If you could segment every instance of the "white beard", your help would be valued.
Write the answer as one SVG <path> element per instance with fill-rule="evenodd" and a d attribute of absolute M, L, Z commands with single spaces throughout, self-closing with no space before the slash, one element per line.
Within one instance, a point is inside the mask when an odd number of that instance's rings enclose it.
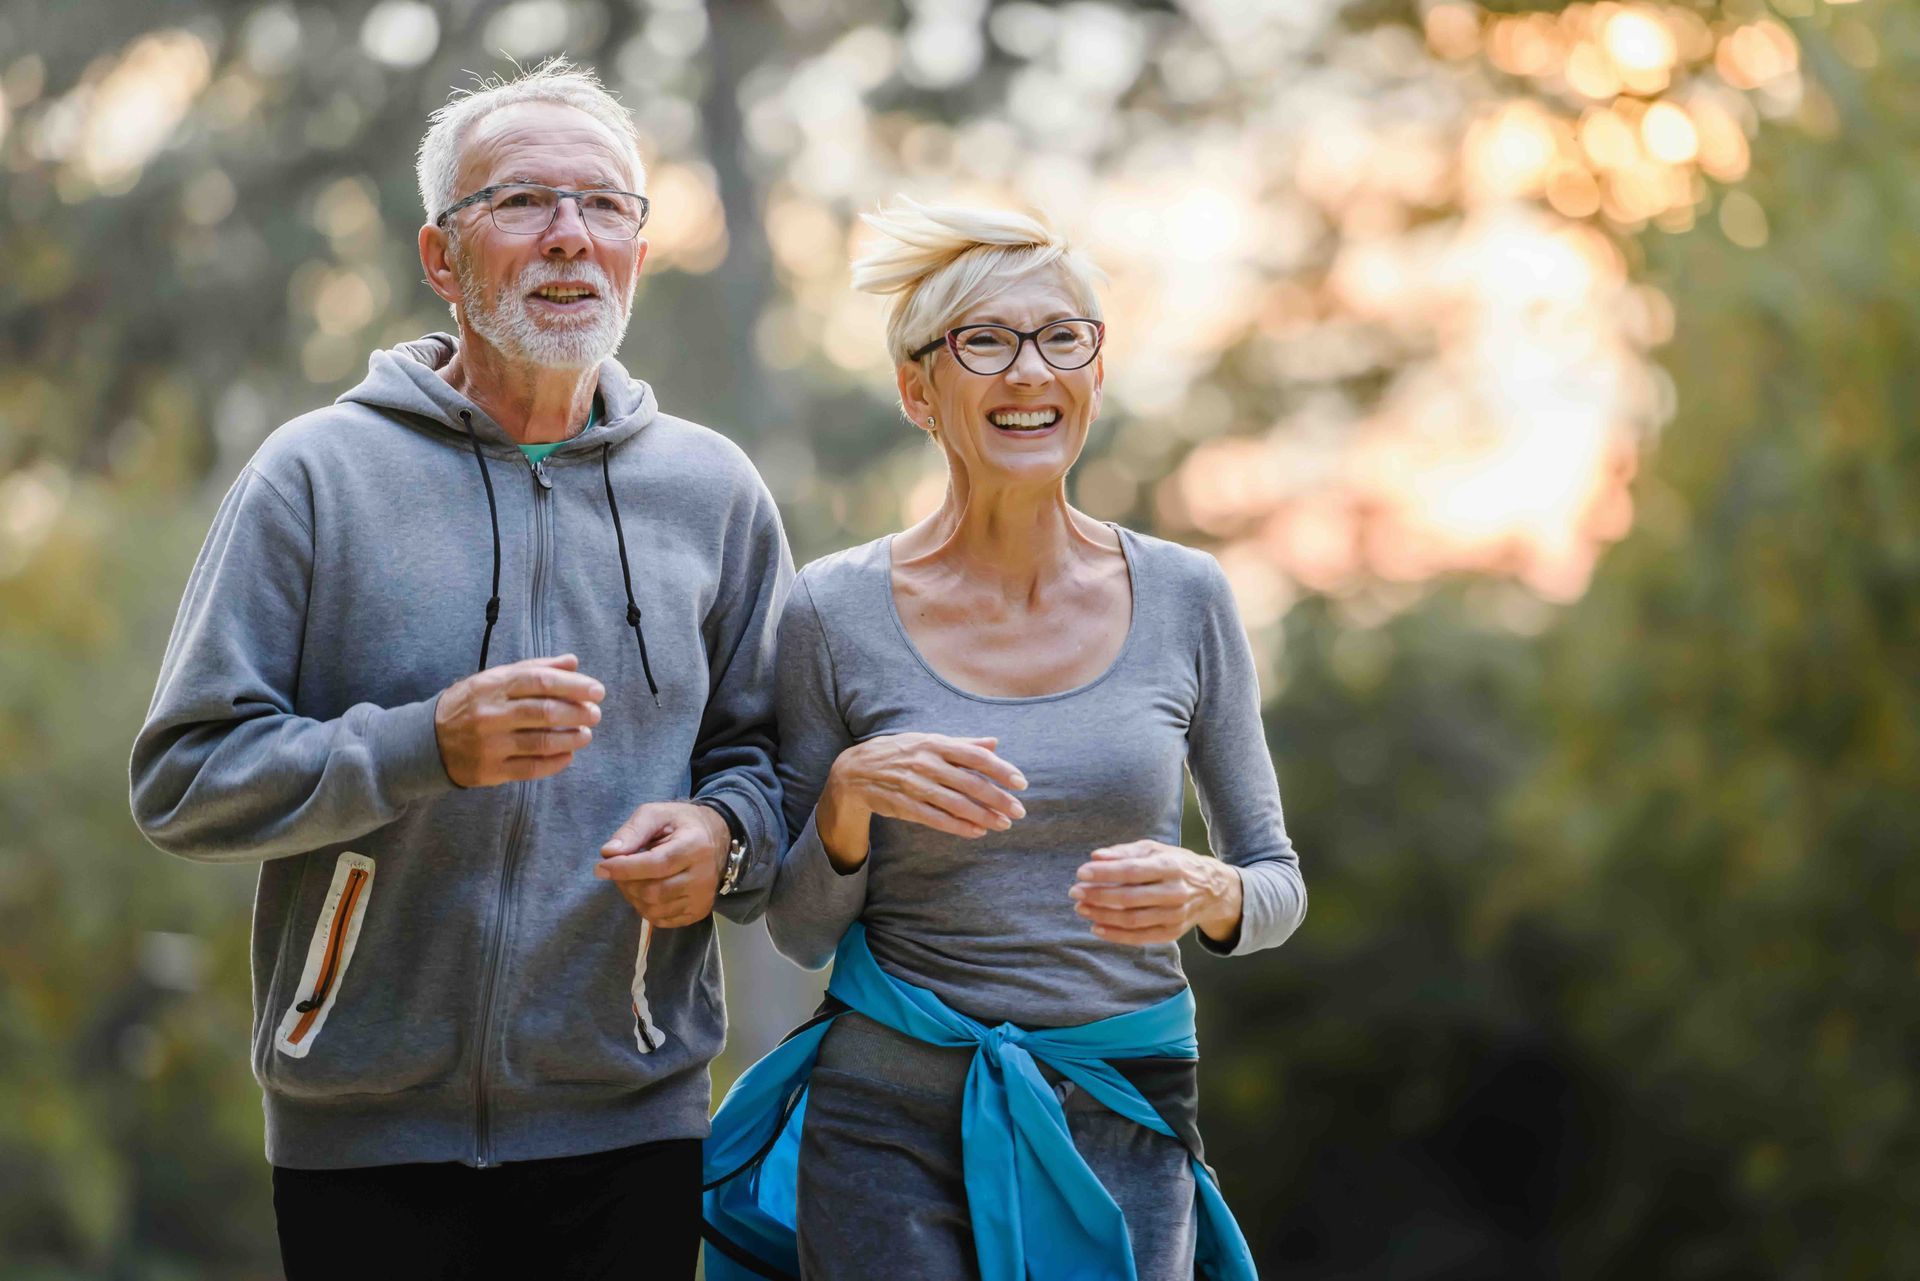
<path fill-rule="evenodd" d="M 633 291 L 619 298 L 608 275 L 595 264 L 581 262 L 569 265 L 542 260 L 531 263 L 503 296 L 489 296 L 464 253 L 456 255 L 455 266 L 465 300 L 464 315 L 471 327 L 506 358 L 542 368 L 592 368 L 618 350 L 629 322 Z M 526 296 L 541 285 L 564 280 L 584 282 L 599 296 L 591 314 L 577 318 L 536 318 Z"/>

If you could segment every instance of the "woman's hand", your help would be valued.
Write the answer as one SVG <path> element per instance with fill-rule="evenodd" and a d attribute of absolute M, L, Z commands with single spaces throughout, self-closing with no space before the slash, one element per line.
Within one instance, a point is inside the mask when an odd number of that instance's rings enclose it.
<path fill-rule="evenodd" d="M 816 807 L 816 828 L 833 866 L 844 874 L 857 870 L 867 859 L 869 820 L 875 815 L 911 822 L 970 839 L 1006 829 L 1026 812 L 1012 793 L 1028 785 L 1018 770 L 993 752 L 998 739 L 954 737 L 924 732 L 877 736 L 847 748 L 836 758 Z"/>
<path fill-rule="evenodd" d="M 1240 871 L 1225 862 L 1149 839 L 1093 850 L 1069 892 L 1079 914 L 1092 922 L 1093 933 L 1103 939 L 1142 946 L 1176 941 L 1195 925 L 1216 942 L 1227 943 L 1237 936 L 1243 907 Z"/>

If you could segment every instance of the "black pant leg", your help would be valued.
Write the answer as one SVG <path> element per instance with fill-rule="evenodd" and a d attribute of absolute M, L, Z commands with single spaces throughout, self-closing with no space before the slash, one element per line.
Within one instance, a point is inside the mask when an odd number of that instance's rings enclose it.
<path fill-rule="evenodd" d="M 342 1278 L 407 1278 L 411 1281 L 459 1281 L 487 1274 L 481 1236 L 488 1219 L 476 1180 L 490 1174 L 455 1164 L 411 1164 L 336 1170 L 273 1169 L 274 1204 L 286 1281 L 338 1281 Z"/>
<path fill-rule="evenodd" d="M 511 1219 L 512 1259 L 519 1275 L 582 1281 L 689 1281 L 694 1276 L 699 1244 L 701 1141 L 685 1139 L 644 1144 L 602 1153 L 509 1164 L 499 1170 L 503 1230 Z"/>

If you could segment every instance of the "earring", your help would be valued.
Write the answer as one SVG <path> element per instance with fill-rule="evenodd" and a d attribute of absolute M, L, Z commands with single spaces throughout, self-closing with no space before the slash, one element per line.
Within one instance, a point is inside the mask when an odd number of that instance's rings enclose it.
<path fill-rule="evenodd" d="M 933 429 L 935 427 L 936 423 L 935 417 L 930 415 L 926 420 L 929 429 Z"/>

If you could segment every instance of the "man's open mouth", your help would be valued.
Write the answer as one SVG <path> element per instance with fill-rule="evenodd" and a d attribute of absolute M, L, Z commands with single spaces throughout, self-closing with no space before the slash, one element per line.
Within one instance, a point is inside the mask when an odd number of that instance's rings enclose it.
<path fill-rule="evenodd" d="M 573 284 L 551 284 L 538 287 L 529 296 L 556 306 L 573 306 L 592 301 L 597 301 L 598 295 L 589 286 Z"/>

